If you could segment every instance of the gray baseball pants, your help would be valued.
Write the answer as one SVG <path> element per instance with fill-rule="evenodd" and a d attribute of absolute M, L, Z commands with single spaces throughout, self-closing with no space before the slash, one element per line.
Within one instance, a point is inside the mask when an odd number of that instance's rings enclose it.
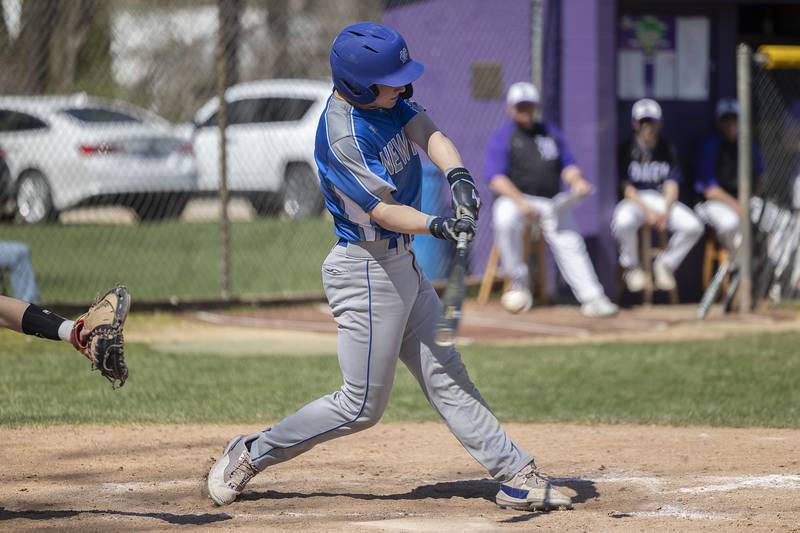
<path fill-rule="evenodd" d="M 335 246 L 322 265 L 324 289 L 338 327 L 338 357 L 343 377 L 341 388 L 306 405 L 271 428 L 247 437 L 253 462 L 260 469 L 288 460 L 309 450 L 319 443 L 366 429 L 378 423 L 388 403 L 398 357 L 416 378 L 428 400 L 466 450 L 497 480 L 508 480 L 533 459 L 518 447 L 505 432 L 469 377 L 459 354 L 453 347 L 440 347 L 434 343 L 434 333 L 440 310 L 440 302 L 430 283 L 420 270 L 408 245 L 401 240 L 391 247 L 391 238 L 379 241 Z"/>

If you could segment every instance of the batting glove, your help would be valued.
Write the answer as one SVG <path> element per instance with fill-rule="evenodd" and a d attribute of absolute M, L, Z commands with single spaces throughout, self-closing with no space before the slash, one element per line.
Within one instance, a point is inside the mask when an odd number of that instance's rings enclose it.
<path fill-rule="evenodd" d="M 474 237 L 475 231 L 475 222 L 472 218 L 464 217 L 458 219 L 443 217 L 429 217 L 428 226 L 431 235 L 437 238 L 452 241 L 457 241 L 460 233 L 466 233 L 468 242 Z"/>
<path fill-rule="evenodd" d="M 467 217 L 477 221 L 481 202 L 480 197 L 476 188 L 474 180 L 467 169 L 459 167 L 451 169 L 447 174 L 447 179 L 450 185 L 452 197 L 453 207 L 457 218 Z"/>

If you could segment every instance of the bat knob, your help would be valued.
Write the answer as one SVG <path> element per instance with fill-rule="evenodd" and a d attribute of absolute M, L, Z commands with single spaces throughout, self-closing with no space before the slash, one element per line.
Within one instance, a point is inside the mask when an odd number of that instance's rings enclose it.
<path fill-rule="evenodd" d="M 438 346 L 445 347 L 453 346 L 455 343 L 455 332 L 451 329 L 443 329 L 436 332 L 435 338 L 435 342 Z"/>

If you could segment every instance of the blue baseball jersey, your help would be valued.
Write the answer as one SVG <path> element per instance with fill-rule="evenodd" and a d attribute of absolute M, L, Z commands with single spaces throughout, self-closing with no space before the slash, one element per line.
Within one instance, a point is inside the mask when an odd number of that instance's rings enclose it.
<path fill-rule="evenodd" d="M 397 203 L 420 209 L 422 175 L 420 158 L 414 144 L 406 137 L 403 127 L 419 112 L 417 107 L 400 98 L 392 109 L 362 109 L 354 107 L 342 99 L 331 96 L 321 116 L 316 133 L 315 156 L 321 188 L 327 208 L 333 216 L 336 235 L 343 241 L 353 242 L 378 240 L 402 235 L 383 228 L 370 219 L 369 212 L 382 200 L 392 199 Z"/>
<path fill-rule="evenodd" d="M 695 187 L 696 191 L 702 194 L 710 187 L 718 186 L 733 196 L 738 196 L 738 144 L 724 141 L 719 134 L 714 133 L 705 140 L 701 146 L 698 157 Z M 751 187 L 755 188 L 755 180 L 763 173 L 764 168 L 760 152 L 754 143 L 752 151 L 752 165 L 753 175 L 751 179 Z"/>

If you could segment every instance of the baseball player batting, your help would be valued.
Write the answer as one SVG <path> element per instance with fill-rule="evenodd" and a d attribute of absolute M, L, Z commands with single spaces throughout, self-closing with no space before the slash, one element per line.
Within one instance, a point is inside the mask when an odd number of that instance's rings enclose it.
<path fill-rule="evenodd" d="M 318 124 L 315 152 L 321 187 L 339 240 L 322 264 L 323 286 L 339 330 L 338 357 L 344 382 L 336 392 L 315 400 L 263 432 L 233 437 L 208 474 L 208 494 L 218 506 L 232 503 L 256 474 L 270 466 L 294 458 L 323 442 L 366 429 L 378 423 L 388 402 L 398 359 L 402 361 L 420 384 L 423 392 L 462 445 L 501 484 L 495 500 L 499 506 L 525 510 L 571 507 L 571 499 L 553 488 L 548 480 L 538 474 L 532 458 L 509 438 L 471 381 L 455 347 L 437 345 L 434 338 L 441 305 L 436 293 L 416 262 L 411 248 L 412 234 L 426 234 L 454 241 L 461 232 L 473 237 L 480 201 L 472 178 L 451 141 L 439 131 L 421 107 L 409 102 L 413 83 L 424 71 L 423 65 L 411 59 L 404 38 L 393 29 L 378 23 L 360 23 L 344 28 L 333 43 L 330 57 L 334 89 Z M 431 217 L 419 211 L 422 173 L 417 146 L 448 176 L 456 217 Z"/>

